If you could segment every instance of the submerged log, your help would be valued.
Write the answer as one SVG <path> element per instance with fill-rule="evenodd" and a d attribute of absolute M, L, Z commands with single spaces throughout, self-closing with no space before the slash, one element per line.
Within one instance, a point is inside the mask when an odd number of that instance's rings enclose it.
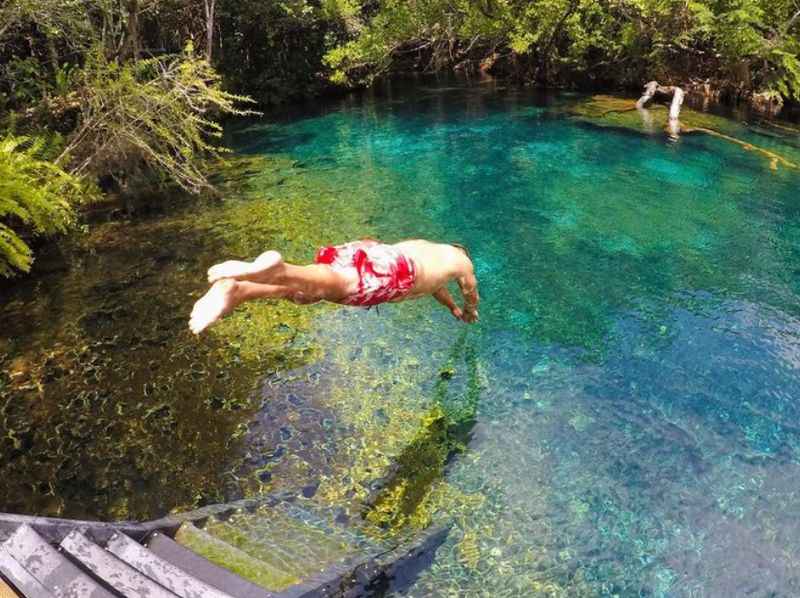
<path fill-rule="evenodd" d="M 595 124 L 606 126 L 626 128 L 651 133 L 658 127 L 664 126 L 671 138 L 676 139 L 679 133 L 686 134 L 701 134 L 710 135 L 737 145 L 743 150 L 757 154 L 766 159 L 772 172 L 782 167 L 800 171 L 800 161 L 795 161 L 776 152 L 736 137 L 739 127 L 726 127 L 727 119 L 709 114 L 704 114 L 688 109 L 683 113 L 684 121 L 680 122 L 677 118 L 668 118 L 665 123 L 663 112 L 654 112 L 643 106 L 656 95 L 656 88 L 648 84 L 644 95 L 636 102 L 612 96 L 597 95 L 578 104 L 573 110 L 574 115 Z M 766 121 L 761 124 L 779 129 L 789 134 L 800 134 L 800 128 L 794 128 L 771 121 Z M 682 94 L 678 93 L 679 99 L 675 102 L 673 90 L 673 104 L 671 112 L 674 116 L 680 108 Z M 624 115 L 636 111 L 641 119 L 641 129 L 638 120 Z M 647 93 L 649 88 L 652 93 Z"/>

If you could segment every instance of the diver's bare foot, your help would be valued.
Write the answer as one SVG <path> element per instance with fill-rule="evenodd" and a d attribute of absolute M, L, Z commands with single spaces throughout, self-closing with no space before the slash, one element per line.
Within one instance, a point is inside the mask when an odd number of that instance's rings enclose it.
<path fill-rule="evenodd" d="M 284 262 L 280 253 L 276 251 L 267 251 L 259 256 L 252 262 L 231 260 L 212 266 L 208 271 L 208 280 L 210 284 L 225 278 L 230 278 L 238 280 L 249 280 L 255 282 L 268 282 L 271 275 L 276 268 Z"/>
<path fill-rule="evenodd" d="M 238 303 L 236 296 L 237 281 L 225 279 L 216 282 L 203 297 L 196 302 L 191 313 L 189 326 L 194 334 L 199 334 L 233 310 Z"/>

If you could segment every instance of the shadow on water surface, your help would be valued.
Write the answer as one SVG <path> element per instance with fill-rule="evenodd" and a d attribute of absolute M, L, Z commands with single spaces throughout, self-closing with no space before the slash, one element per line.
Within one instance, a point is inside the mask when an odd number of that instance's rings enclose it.
<path fill-rule="evenodd" d="M 447 464 L 466 447 L 475 420 L 481 392 L 476 351 L 464 329 L 455 342 L 446 363 L 439 371 L 439 379 L 435 384 L 432 406 L 422 421 L 422 428 L 395 459 L 382 478 L 372 483 L 370 496 L 365 500 L 364 518 L 384 529 L 401 529 L 407 525 L 423 527 L 429 524 L 434 506 L 428 502 L 435 485 L 442 482 Z M 450 389 L 456 366 L 462 363 L 466 369 L 465 388 Z"/>

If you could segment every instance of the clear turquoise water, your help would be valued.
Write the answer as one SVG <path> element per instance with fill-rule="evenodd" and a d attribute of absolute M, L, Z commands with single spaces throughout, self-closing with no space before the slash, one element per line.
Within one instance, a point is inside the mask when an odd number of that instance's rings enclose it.
<path fill-rule="evenodd" d="M 439 368 L 454 363 L 451 397 L 477 385 L 480 400 L 467 447 L 447 467 L 446 484 L 474 501 L 439 505 L 434 519 L 456 523 L 447 542 L 407 594 L 414 596 L 723 596 L 787 596 L 800 594 L 800 407 L 800 171 L 770 169 L 766 160 L 723 139 L 689 134 L 672 143 L 663 133 L 597 127 L 570 117 L 567 110 L 579 97 L 538 98 L 525 92 L 490 88 L 418 88 L 344 102 L 322 113 L 239 130 L 233 137 L 241 152 L 290 155 L 304 169 L 329 173 L 332 194 L 347 196 L 370 212 L 370 224 L 386 241 L 416 236 L 452 240 L 468 245 L 475 259 L 482 297 L 481 322 L 467 331 L 434 303 L 386 306 L 379 313 L 341 310 L 320 318 L 313 337 L 324 347 L 347 353 L 347 371 L 342 365 L 312 366 L 308 392 L 324 403 L 333 394 L 364 391 L 353 370 L 373 381 L 385 367 L 404 373 L 407 389 L 393 395 L 376 381 L 371 393 L 378 414 L 388 400 L 435 401 Z M 797 155 L 798 136 L 764 136 L 753 127 L 739 126 L 743 138 L 789 156 Z"/>
<path fill-rule="evenodd" d="M 238 172 L 246 195 L 227 189 L 224 202 L 191 203 L 89 226 L 89 233 L 41 262 L 36 275 L 0 288 L 0 510 L 63 516 L 142 519 L 253 493 L 288 489 L 357 515 L 367 511 L 386 480 L 413 489 L 403 507 L 454 527 L 432 563 L 403 594 L 414 596 L 800 596 L 800 266 L 800 170 L 772 169 L 762 155 L 720 138 L 694 133 L 672 142 L 660 130 L 604 128 L 570 115 L 583 96 L 546 97 L 493 85 L 464 86 L 429 82 L 349 98 L 230 129 L 229 140 L 241 155 L 267 159 Z M 468 328 L 430 299 L 372 310 L 308 308 L 307 320 L 268 303 L 243 309 L 198 342 L 185 329 L 191 303 L 205 290 L 204 269 L 223 257 L 248 257 L 271 245 L 296 260 L 311 258 L 314 243 L 340 243 L 360 234 L 393 239 L 426 237 L 464 243 L 474 255 L 482 298 L 480 323 Z M 800 136 L 777 127 L 726 122 L 726 132 L 800 163 Z M 441 439 L 424 425 L 437 409 L 466 418 L 454 439 L 465 441 L 442 470 L 430 452 Z M 280 332 L 258 336 L 261 325 Z"/>

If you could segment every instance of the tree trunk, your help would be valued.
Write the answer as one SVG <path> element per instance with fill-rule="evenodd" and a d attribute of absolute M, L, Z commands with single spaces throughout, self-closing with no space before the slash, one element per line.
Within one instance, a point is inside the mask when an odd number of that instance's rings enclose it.
<path fill-rule="evenodd" d="M 658 82 L 654 81 L 649 81 L 645 86 L 642 95 L 636 104 L 636 108 L 644 108 L 652 99 L 655 95 L 659 87 Z"/>
<path fill-rule="evenodd" d="M 48 34 L 47 39 L 47 45 L 49 58 L 53 72 L 54 77 L 57 76 L 60 69 L 59 57 L 55 42 L 52 36 Z"/>
<path fill-rule="evenodd" d="M 125 43 L 122 50 L 122 58 L 136 60 L 140 57 L 141 49 L 139 35 L 139 24 L 138 20 L 139 14 L 139 0 L 127 0 L 127 8 L 128 16 Z"/>
<path fill-rule="evenodd" d="M 684 99 L 685 93 L 682 88 L 675 86 L 661 86 L 657 81 L 650 81 L 645 86 L 642 95 L 636 104 L 636 108 L 641 111 L 657 94 L 661 95 L 672 96 L 667 127 L 670 136 L 677 138 L 680 131 L 679 115 Z"/>
<path fill-rule="evenodd" d="M 565 11 L 556 23 L 546 44 L 539 54 L 535 75 L 534 76 L 535 80 L 545 84 L 549 84 L 549 78 L 550 54 L 566 21 L 577 9 L 580 3 L 579 0 L 571 0 Z"/>
<path fill-rule="evenodd" d="M 661 86 L 657 81 L 651 81 L 646 84 L 642 95 L 636 104 L 636 108 L 643 108 L 652 100 L 654 96 L 659 94 L 663 95 L 672 96 L 672 101 L 670 106 L 669 117 L 670 121 L 674 120 L 678 120 L 681 107 L 684 101 L 685 93 L 682 88 L 675 86 Z"/>
<path fill-rule="evenodd" d="M 206 23 L 206 49 L 205 54 L 207 62 L 211 63 L 213 50 L 213 41 L 215 13 L 215 0 L 204 0 Z"/>

